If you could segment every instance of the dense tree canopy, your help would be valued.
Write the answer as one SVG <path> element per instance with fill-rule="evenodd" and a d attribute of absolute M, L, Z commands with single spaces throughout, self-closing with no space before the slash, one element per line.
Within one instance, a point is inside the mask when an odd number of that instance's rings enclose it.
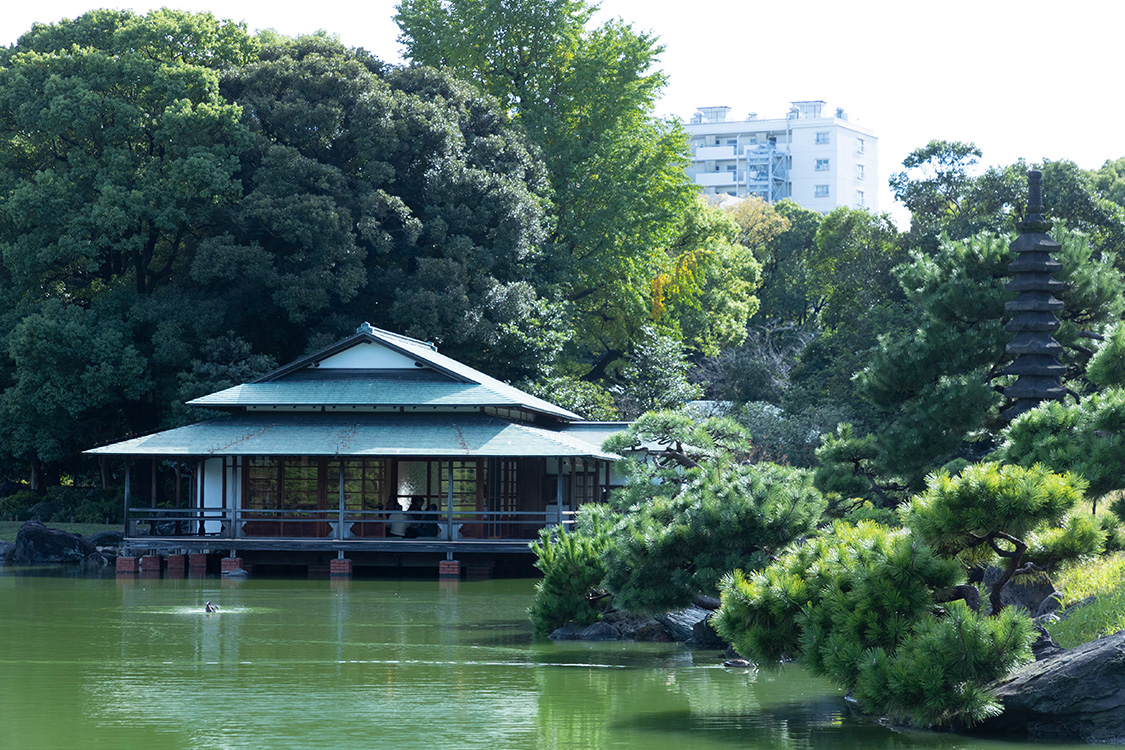
<path fill-rule="evenodd" d="M 214 256 L 199 265 L 199 274 L 211 289 L 235 286 L 240 293 L 270 298 L 293 324 L 332 315 L 335 320 L 361 319 L 439 344 L 452 357 L 510 365 L 494 373 L 513 378 L 542 372 L 560 347 L 551 323 L 554 313 L 531 286 L 546 225 L 546 180 L 542 164 L 531 156 L 527 142 L 490 100 L 468 85 L 429 68 L 393 69 L 323 36 L 267 44 L 257 62 L 232 71 L 223 79 L 223 92 L 243 107 L 244 120 L 255 132 L 254 147 L 244 155 L 246 195 L 230 218 L 231 230 L 213 243 Z M 537 332 L 527 322 L 545 317 Z"/>
<path fill-rule="evenodd" d="M 344 335 L 360 319 L 440 343 L 445 351 L 509 378 L 540 376 L 550 367 L 569 336 L 558 307 L 537 295 L 540 248 L 548 230 L 549 188 L 546 171 L 528 141 L 495 101 L 472 86 L 430 68 L 395 69 L 323 35 L 292 40 L 270 35 L 254 40 L 241 26 L 190 13 L 94 11 L 73 21 L 36 27 L 0 55 L 0 251 L 4 288 L 0 415 L 6 436 L 4 456 L 52 472 L 92 444 L 153 429 L 190 415 L 172 404 L 260 372 Z"/>
<path fill-rule="evenodd" d="M 222 220 L 221 210 L 240 198 L 239 157 L 250 140 L 237 106 L 223 100 L 218 87 L 221 70 L 246 63 L 259 47 L 241 26 L 165 9 L 143 18 L 124 11 L 96 11 L 60 25 L 34 27 L 14 46 L 0 52 L 0 251 L 9 283 L 1 370 L 10 389 L 4 395 L 5 434 L 30 433 L 6 446 L 9 455 L 38 466 L 72 456 L 90 443 L 98 426 L 140 431 L 154 428 L 174 386 L 174 374 L 190 356 L 177 336 L 195 313 L 182 282 L 202 244 Z"/>
<path fill-rule="evenodd" d="M 683 170 L 688 141 L 680 127 L 654 119 L 652 109 L 666 79 L 655 67 L 662 48 L 653 37 L 617 20 L 586 28 L 596 7 L 584 0 L 530 0 L 522 2 L 459 0 L 402 0 L 396 18 L 408 57 L 416 63 L 446 67 L 454 74 L 473 81 L 505 104 L 541 150 L 549 171 L 556 209 L 551 240 L 551 282 L 560 298 L 568 302 L 577 339 L 571 356 L 594 367 L 588 376 L 601 379 L 609 365 L 629 351 L 632 336 L 651 321 L 650 284 L 675 260 L 666 252 L 695 193 Z"/>
<path fill-rule="evenodd" d="M 944 242 L 933 257 L 916 252 L 911 261 L 897 268 L 896 274 L 915 317 L 916 328 L 883 337 L 856 378 L 857 390 L 875 410 L 869 438 L 851 432 L 826 440 L 818 485 L 825 489 L 858 488 L 863 484 L 847 477 L 874 479 L 887 489 L 899 492 L 918 490 L 926 474 L 950 460 L 979 457 L 992 448 L 992 436 L 1003 427 L 999 412 L 1004 400 L 997 388 L 1012 357 L 1004 349 L 1011 335 L 1003 329 L 1004 305 L 1011 295 L 1004 288 L 1010 256 L 1009 239 L 982 235 L 959 242 Z M 1067 349 L 1068 378 L 1081 380 L 1090 351 L 1080 343 L 1084 331 L 1103 328 L 1115 320 L 1123 308 L 1120 273 L 1114 267 L 1112 254 L 1096 257 L 1085 236 L 1057 226 L 1053 234 L 1062 246 L 1057 258 L 1064 266 L 1057 276 L 1068 284 L 1061 294 L 1063 326 L 1054 335 Z M 881 495 L 875 490 L 879 502 L 892 504 L 903 495 Z"/>

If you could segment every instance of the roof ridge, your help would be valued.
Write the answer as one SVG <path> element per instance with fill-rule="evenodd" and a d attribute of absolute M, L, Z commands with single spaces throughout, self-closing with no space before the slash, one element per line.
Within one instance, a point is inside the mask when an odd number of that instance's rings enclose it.
<path fill-rule="evenodd" d="M 417 345 L 428 348 L 435 352 L 439 351 L 433 342 L 425 341 L 394 332 L 372 326 L 367 322 L 365 322 L 356 329 L 356 334 L 381 335 L 404 342 Z"/>

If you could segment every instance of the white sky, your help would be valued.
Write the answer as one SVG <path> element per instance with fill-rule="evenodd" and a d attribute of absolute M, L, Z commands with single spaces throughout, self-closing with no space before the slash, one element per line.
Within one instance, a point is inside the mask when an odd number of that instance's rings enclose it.
<path fill-rule="evenodd" d="M 657 114 L 689 119 L 697 106 L 726 105 L 740 119 L 752 110 L 764 118 L 783 116 L 792 100 L 821 99 L 848 112 L 850 119 L 872 129 L 879 138 L 879 210 L 891 211 L 903 229 L 909 223 L 902 208 L 893 205 L 886 182 L 909 152 L 935 138 L 974 141 L 984 152 L 983 164 L 1008 164 L 1018 159 L 1070 159 L 1086 170 L 1125 155 L 1125 102 L 1121 95 L 1124 54 L 1120 46 L 1125 7 L 1114 0 L 1073 0 L 1066 2 L 995 0 L 791 0 L 781 3 L 650 0 L 603 0 L 600 20 L 618 16 L 640 29 L 655 32 L 666 47 L 661 66 L 671 79 Z M 35 22 L 54 22 L 99 7 L 126 7 L 141 13 L 165 5 L 244 21 L 252 31 L 269 27 L 289 36 L 321 29 L 337 34 L 347 46 L 363 46 L 385 61 L 400 62 L 393 0 L 171 0 L 167 2 L 74 0 L 4 1 L 0 19 L 0 44 L 10 45 Z"/>

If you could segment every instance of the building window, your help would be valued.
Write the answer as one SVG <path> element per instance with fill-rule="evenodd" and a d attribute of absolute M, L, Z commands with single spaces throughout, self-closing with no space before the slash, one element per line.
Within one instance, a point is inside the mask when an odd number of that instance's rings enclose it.
<path fill-rule="evenodd" d="M 749 138 L 749 143 L 752 144 L 757 144 L 758 142 L 758 135 L 756 134 L 751 134 Z"/>
<path fill-rule="evenodd" d="M 819 145 L 826 144 L 830 142 L 828 132 L 817 132 L 815 138 L 815 143 Z"/>
<path fill-rule="evenodd" d="M 856 193 L 857 205 L 861 206 L 866 206 L 865 197 L 865 192 L 859 189 Z"/>
<path fill-rule="evenodd" d="M 726 145 L 733 146 L 737 145 L 737 139 L 727 139 L 726 144 Z"/>
<path fill-rule="evenodd" d="M 737 170 L 737 165 L 733 164 L 726 166 L 726 170 L 729 172 L 733 172 Z"/>
<path fill-rule="evenodd" d="M 830 160 L 826 158 L 821 159 L 816 159 L 815 164 L 815 171 L 828 171 L 830 168 Z"/>
<path fill-rule="evenodd" d="M 864 180 L 865 176 L 865 166 L 861 164 L 856 166 L 856 179 L 860 181 Z"/>
<path fill-rule="evenodd" d="M 721 140 L 720 136 L 715 136 L 715 141 L 714 145 L 719 146 L 717 145 L 721 145 Z"/>
<path fill-rule="evenodd" d="M 861 138 L 857 138 L 857 146 L 856 151 L 861 154 L 865 153 L 865 139 Z"/>
<path fill-rule="evenodd" d="M 816 185 L 815 188 L 814 197 L 820 198 L 825 197 L 829 197 L 829 185 Z"/>

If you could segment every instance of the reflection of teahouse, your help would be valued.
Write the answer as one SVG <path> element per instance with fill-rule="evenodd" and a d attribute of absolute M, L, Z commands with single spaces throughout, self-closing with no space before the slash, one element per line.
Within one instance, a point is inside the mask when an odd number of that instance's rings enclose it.
<path fill-rule="evenodd" d="M 346 553 L 350 560 L 371 553 L 366 565 L 399 564 L 405 560 L 440 559 L 455 551 L 486 555 L 504 553 L 531 556 L 527 543 L 547 524 L 568 523 L 579 505 L 600 500 L 607 486 L 621 482 L 613 467 L 618 457 L 600 449 L 603 441 L 626 424 L 583 422 L 578 415 L 511 386 L 439 353 L 432 344 L 363 325 L 355 334 L 255 380 L 193 400 L 188 405 L 222 412 L 218 418 L 90 450 L 91 455 L 124 457 L 126 482 L 126 549 L 193 552 L 228 550 L 252 565 L 318 565 Z M 404 538 L 410 525 L 437 526 L 437 536 Z M 408 512 L 399 501 L 417 496 L 420 505 Z M 135 481 L 138 464 L 143 468 L 143 481 Z"/>

